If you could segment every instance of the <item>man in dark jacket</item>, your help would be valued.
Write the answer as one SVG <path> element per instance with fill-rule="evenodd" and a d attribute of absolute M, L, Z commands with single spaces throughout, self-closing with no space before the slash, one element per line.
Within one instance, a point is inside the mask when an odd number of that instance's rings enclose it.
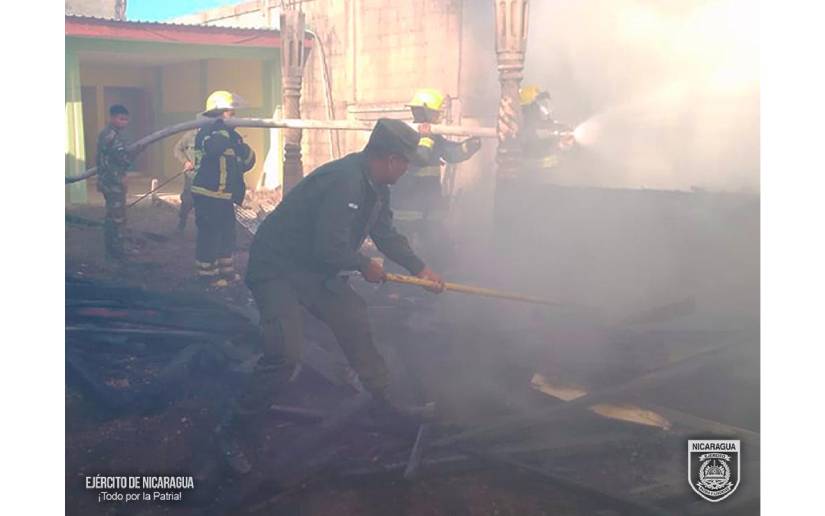
<path fill-rule="evenodd" d="M 255 165 L 255 154 L 236 131 L 223 124 L 223 120 L 234 115 L 236 103 L 233 93 L 217 90 L 208 98 L 203 116 L 214 118 L 216 122 L 199 130 L 195 138 L 195 176 L 191 187 L 194 203 L 197 230 L 196 247 L 196 271 L 199 278 L 214 287 L 225 287 L 241 278 L 234 270 L 233 255 L 235 248 L 235 220 L 234 204 L 242 204 L 245 194 L 244 174 Z"/>
<path fill-rule="evenodd" d="M 399 120 L 380 119 L 377 123 L 364 150 L 323 165 L 299 182 L 259 227 L 251 247 L 246 280 L 261 315 L 261 326 L 264 342 L 263 356 L 258 366 L 258 373 L 278 378 L 276 386 L 291 374 L 301 359 L 303 337 L 300 305 L 328 324 L 364 386 L 377 400 L 387 402 L 388 373 L 384 360 L 374 346 L 365 301 L 351 288 L 341 271 L 359 271 L 368 282 L 379 283 L 386 277 L 381 263 L 358 252 L 366 237 L 370 237 L 380 251 L 418 277 L 434 281 L 438 284 L 434 292 L 443 291 L 443 280 L 425 265 L 410 247 L 407 240 L 393 227 L 389 187 L 405 173 L 410 162 L 417 162 L 416 148 L 419 138 L 418 133 Z"/>

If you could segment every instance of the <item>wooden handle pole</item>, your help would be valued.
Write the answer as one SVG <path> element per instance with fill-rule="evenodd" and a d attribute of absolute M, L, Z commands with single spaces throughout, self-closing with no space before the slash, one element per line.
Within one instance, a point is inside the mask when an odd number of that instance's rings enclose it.
<path fill-rule="evenodd" d="M 563 304 L 530 296 L 484 288 L 447 282 L 445 285 L 445 290 L 473 295 L 512 300 L 536 304 L 559 306 Z M 437 287 L 437 283 L 427 280 L 412 276 L 390 273 L 386 273 L 386 280 L 395 283 L 406 284 L 433 288 Z"/>

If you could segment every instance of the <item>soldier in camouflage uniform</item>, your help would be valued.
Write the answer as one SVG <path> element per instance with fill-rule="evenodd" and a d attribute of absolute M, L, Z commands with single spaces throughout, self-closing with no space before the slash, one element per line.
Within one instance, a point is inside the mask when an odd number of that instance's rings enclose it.
<path fill-rule="evenodd" d="M 173 152 L 175 157 L 183 164 L 184 184 L 180 197 L 181 203 L 179 215 L 178 231 L 182 233 L 185 229 L 189 214 L 193 210 L 194 204 L 192 193 L 192 183 L 195 173 L 195 137 L 198 131 L 188 131 L 180 138 L 174 147 Z"/>
<path fill-rule="evenodd" d="M 112 105 L 109 111 L 109 122 L 98 136 L 96 162 L 98 173 L 97 189 L 104 195 L 106 206 L 104 225 L 104 238 L 106 255 L 108 259 L 120 260 L 124 259 L 124 248 L 122 230 L 125 220 L 126 186 L 123 181 L 133 158 L 126 149 L 126 144 L 120 132 L 129 124 L 129 112 L 123 105 Z"/>

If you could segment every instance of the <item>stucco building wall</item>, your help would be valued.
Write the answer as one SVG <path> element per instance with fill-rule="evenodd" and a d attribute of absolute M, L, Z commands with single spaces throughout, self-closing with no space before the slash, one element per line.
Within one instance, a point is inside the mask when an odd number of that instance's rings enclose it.
<path fill-rule="evenodd" d="M 325 55 L 335 119 L 370 120 L 383 116 L 410 119 L 405 105 L 419 87 L 439 88 L 452 98 L 451 123 L 493 126 L 495 119 L 498 91 L 493 43 L 493 12 L 487 0 L 308 0 L 300 6 L 306 14 L 306 25 L 317 37 L 320 44 L 311 50 L 305 70 L 301 101 L 302 117 L 323 120 L 328 118 L 322 67 L 321 46 Z M 280 2 L 251 1 L 175 18 L 174 22 L 254 27 L 279 26 Z M 334 157 L 358 150 L 366 143 L 368 133 L 345 131 L 331 134 L 327 131 L 303 131 L 302 150 L 305 174 Z M 491 191 L 492 163 L 495 143 L 488 140 L 479 156 L 457 167 L 455 187 L 474 195 Z"/>

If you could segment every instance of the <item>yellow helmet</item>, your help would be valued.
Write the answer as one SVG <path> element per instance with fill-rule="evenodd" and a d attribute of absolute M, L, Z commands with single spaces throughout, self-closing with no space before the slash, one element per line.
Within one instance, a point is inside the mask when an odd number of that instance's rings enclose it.
<path fill-rule="evenodd" d="M 240 101 L 239 97 L 231 92 L 223 90 L 218 90 L 209 95 L 206 101 L 204 115 L 214 114 L 220 111 L 233 110 L 239 107 Z"/>
<path fill-rule="evenodd" d="M 421 107 L 435 111 L 440 111 L 444 105 L 445 97 L 439 90 L 431 88 L 425 88 L 417 91 L 407 107 Z"/>
<path fill-rule="evenodd" d="M 523 87 L 519 91 L 519 96 L 520 104 L 523 106 L 530 104 L 535 101 L 537 97 L 542 93 L 539 87 L 535 85 L 528 85 Z"/>

